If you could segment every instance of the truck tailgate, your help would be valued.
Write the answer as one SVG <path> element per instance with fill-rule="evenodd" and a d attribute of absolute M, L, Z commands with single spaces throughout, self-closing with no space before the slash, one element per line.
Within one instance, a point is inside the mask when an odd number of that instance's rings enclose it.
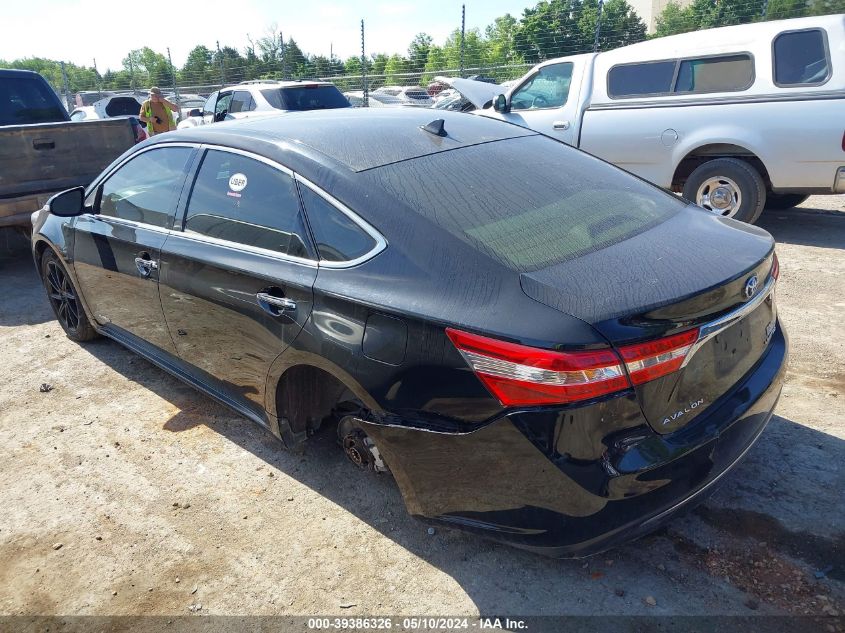
<path fill-rule="evenodd" d="M 134 134 L 129 119 L 113 119 L 85 122 L 67 122 L 0 127 L 0 200 L 27 195 L 59 191 L 76 186 L 89 184 L 105 167 L 126 150 L 134 145 Z"/>

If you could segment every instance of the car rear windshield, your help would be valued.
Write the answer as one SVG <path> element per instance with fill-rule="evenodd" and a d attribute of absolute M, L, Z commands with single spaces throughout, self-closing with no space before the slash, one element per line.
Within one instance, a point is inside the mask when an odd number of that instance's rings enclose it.
<path fill-rule="evenodd" d="M 261 90 L 261 94 L 265 97 L 272 107 L 282 110 L 289 110 L 300 111 L 341 108 L 350 106 L 349 102 L 334 85 L 309 85 Z"/>
<path fill-rule="evenodd" d="M 0 126 L 29 124 L 64 121 L 68 118 L 67 112 L 63 109 L 57 97 L 45 82 L 36 77 L 5 77 L 0 79 Z"/>
<path fill-rule="evenodd" d="M 643 232 L 670 218 L 688 204 L 679 198 L 602 161 L 543 136 L 529 136 L 481 144 L 426 156 L 374 169 L 369 176 L 398 200 L 458 238 L 509 267 L 523 273 L 544 268 L 617 243 Z"/>

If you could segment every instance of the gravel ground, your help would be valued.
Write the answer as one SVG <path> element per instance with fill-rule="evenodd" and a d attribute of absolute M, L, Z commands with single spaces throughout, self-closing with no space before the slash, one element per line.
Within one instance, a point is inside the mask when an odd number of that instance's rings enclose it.
<path fill-rule="evenodd" d="M 433 534 L 409 517 L 392 479 L 355 470 L 326 433 L 312 439 L 303 454 L 288 453 L 267 433 L 107 339 L 80 346 L 67 340 L 52 315 L 28 253 L 18 251 L 0 260 L 0 355 L 5 367 L 0 395 L 0 614 L 44 615 L 219 614 L 465 615 L 488 614 L 832 614 L 845 612 L 845 475 L 845 197 L 813 197 L 799 209 L 767 212 L 759 223 L 777 238 L 782 271 L 778 298 L 781 316 L 791 337 L 791 358 L 784 393 L 771 424 L 748 455 L 706 505 L 673 521 L 660 532 L 582 562 L 551 560 L 442 529 Z"/>

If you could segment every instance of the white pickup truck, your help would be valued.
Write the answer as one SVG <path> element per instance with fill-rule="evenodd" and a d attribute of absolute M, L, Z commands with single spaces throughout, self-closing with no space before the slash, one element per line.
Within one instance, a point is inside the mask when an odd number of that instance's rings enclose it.
<path fill-rule="evenodd" d="M 535 67 L 506 94 L 491 98 L 490 85 L 456 79 L 452 84 L 480 108 L 475 113 L 501 119 L 550 135 L 593 154 L 714 211 L 747 222 L 754 222 L 765 207 L 786 208 L 798 204 L 811 194 L 845 193 L 845 14 L 726 27 L 661 38 L 597 54 L 585 54 L 546 61 Z"/>

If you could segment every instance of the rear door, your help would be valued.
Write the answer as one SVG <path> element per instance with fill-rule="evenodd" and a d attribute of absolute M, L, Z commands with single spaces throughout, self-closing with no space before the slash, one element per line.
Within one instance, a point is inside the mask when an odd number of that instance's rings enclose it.
<path fill-rule="evenodd" d="M 73 253 L 74 267 L 82 294 L 96 321 L 118 335 L 128 334 L 152 345 L 174 355 L 175 349 L 164 321 L 158 294 L 158 279 L 160 251 L 172 225 L 188 169 L 197 151 L 195 147 L 184 145 L 154 146 L 136 154 L 112 173 L 90 194 L 87 203 L 99 212 L 78 217 L 74 225 L 75 236 Z"/>
<path fill-rule="evenodd" d="M 312 313 L 312 287 L 317 275 L 317 263 L 304 220 L 293 174 L 280 165 L 241 151 L 215 148 L 206 150 L 198 170 L 184 214 L 162 251 L 160 301 L 180 358 L 198 368 L 204 380 L 237 402 L 260 415 L 264 414 L 265 384 L 272 361 L 292 343 Z"/>

